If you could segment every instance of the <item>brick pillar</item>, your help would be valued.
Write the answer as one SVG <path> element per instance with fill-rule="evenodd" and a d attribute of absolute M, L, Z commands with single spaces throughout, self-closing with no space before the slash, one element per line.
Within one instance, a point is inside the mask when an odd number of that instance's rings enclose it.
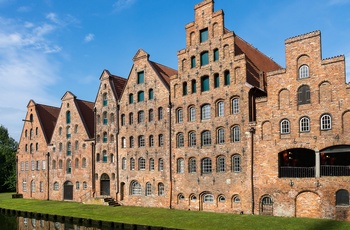
<path fill-rule="evenodd" d="M 320 153 L 318 149 L 316 147 L 315 152 L 315 177 L 318 178 L 320 177 Z"/>

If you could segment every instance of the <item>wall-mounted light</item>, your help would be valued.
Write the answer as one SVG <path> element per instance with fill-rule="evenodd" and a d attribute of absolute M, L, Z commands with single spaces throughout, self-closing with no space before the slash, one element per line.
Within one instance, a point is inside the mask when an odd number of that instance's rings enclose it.
<path fill-rule="evenodd" d="M 290 187 L 293 187 L 294 183 L 291 179 L 289 183 Z"/>
<path fill-rule="evenodd" d="M 318 179 L 315 184 L 316 184 L 316 187 L 320 187 L 321 185 Z"/>

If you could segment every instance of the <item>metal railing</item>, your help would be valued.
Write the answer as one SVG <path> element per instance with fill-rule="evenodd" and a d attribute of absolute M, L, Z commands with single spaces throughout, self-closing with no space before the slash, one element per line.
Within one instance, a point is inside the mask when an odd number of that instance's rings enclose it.
<path fill-rule="evenodd" d="M 80 197 L 80 202 L 82 203 L 86 201 L 87 199 L 91 198 L 91 191 L 89 191 L 87 192 L 81 196 Z"/>
<path fill-rule="evenodd" d="M 315 167 L 295 167 L 285 166 L 281 166 L 279 169 L 279 177 L 296 178 L 308 178 L 315 177 Z"/>
<path fill-rule="evenodd" d="M 350 176 L 350 166 L 346 166 L 330 165 L 321 165 L 320 174 L 322 176 Z"/>

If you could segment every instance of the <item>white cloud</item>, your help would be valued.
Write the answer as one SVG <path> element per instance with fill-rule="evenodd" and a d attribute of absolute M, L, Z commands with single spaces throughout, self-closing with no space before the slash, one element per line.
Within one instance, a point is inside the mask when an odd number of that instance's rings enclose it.
<path fill-rule="evenodd" d="M 94 40 L 95 35 L 91 33 L 90 33 L 86 35 L 84 39 L 85 42 L 90 42 Z"/>
<path fill-rule="evenodd" d="M 130 7 L 132 5 L 137 1 L 135 0 L 117 0 L 113 5 L 114 10 L 116 11 L 120 11 Z"/>

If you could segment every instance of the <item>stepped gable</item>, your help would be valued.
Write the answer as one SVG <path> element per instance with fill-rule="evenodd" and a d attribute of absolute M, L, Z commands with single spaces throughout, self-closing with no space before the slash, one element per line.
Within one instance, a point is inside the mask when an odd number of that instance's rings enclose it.
<path fill-rule="evenodd" d="M 149 61 L 153 68 L 158 74 L 166 84 L 168 88 L 170 84 L 170 77 L 177 74 L 177 70 L 171 68 L 155 62 L 151 61 Z"/>
<path fill-rule="evenodd" d="M 50 143 L 53 133 L 59 114 L 61 108 L 40 104 L 35 104 L 36 109 L 38 118 L 39 118 L 46 140 L 47 143 Z"/>
<path fill-rule="evenodd" d="M 235 36 L 235 47 L 236 55 L 245 54 L 250 61 L 261 71 L 266 72 L 274 71 L 283 68 L 275 62 L 257 49 L 245 41 L 240 37 L 236 35 Z"/>
<path fill-rule="evenodd" d="M 88 134 L 90 138 L 93 138 L 94 136 L 94 108 L 95 104 L 92 102 L 76 99 L 75 102 L 76 100 L 77 109 L 79 110 L 80 114 L 80 115 L 85 126 Z"/>

